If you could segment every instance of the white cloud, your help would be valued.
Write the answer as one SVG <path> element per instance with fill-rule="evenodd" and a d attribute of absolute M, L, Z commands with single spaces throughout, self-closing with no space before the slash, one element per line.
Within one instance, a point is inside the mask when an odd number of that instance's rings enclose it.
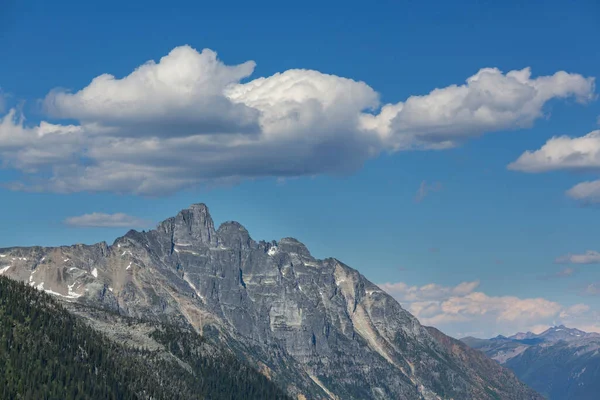
<path fill-rule="evenodd" d="M 583 102 L 593 97 L 594 79 L 563 72 L 531 79 L 529 69 L 502 73 L 496 69 L 483 69 L 460 86 L 454 85 L 379 108 L 379 94 L 365 83 L 309 70 L 295 69 L 242 83 L 255 70 L 253 60 L 230 67 L 218 59 L 216 53 L 208 49 L 198 52 L 189 46 L 177 47 L 158 62 L 148 61 L 123 79 L 106 74 L 94 78 L 88 86 L 75 92 L 53 91 L 44 99 L 45 110 L 54 117 L 79 121 L 77 125 L 62 126 L 45 123 L 30 128 L 13 109 L 3 118 L 0 127 L 0 158 L 3 167 L 23 172 L 23 178 L 9 185 L 12 189 L 67 192 L 84 191 L 108 191 L 124 193 L 161 194 L 201 184 L 229 183 L 260 177 L 285 178 L 353 172 L 381 152 L 420 148 L 437 149 L 455 146 L 464 140 L 487 132 L 525 127 L 541 116 L 544 105 L 549 99 L 571 97 Z"/>
<path fill-rule="evenodd" d="M 0 120 L 0 161 L 3 168 L 14 168 L 29 173 L 36 173 L 40 167 L 46 167 L 50 165 L 56 167 L 77 162 L 83 140 L 81 127 L 72 125 L 56 125 L 44 122 L 32 128 L 24 127 L 24 116 L 18 116 L 16 110 L 12 109 Z"/>
<path fill-rule="evenodd" d="M 555 170 L 583 170 L 600 169 L 600 130 L 590 132 L 586 136 L 573 138 L 566 136 L 554 137 L 548 140 L 539 150 L 533 151 L 526 151 L 515 161 L 508 166 L 509 169 L 526 172 L 535 173 L 545 172 Z"/>
<path fill-rule="evenodd" d="M 562 311 L 559 315 L 562 318 L 566 318 L 574 316 L 579 316 L 584 314 L 590 311 L 590 307 L 589 306 L 585 304 L 579 303 L 567 308 Z"/>
<path fill-rule="evenodd" d="M 588 181 L 577 184 L 568 190 L 567 190 L 566 194 L 570 197 L 583 203 L 594 204 L 600 203 L 600 180 L 596 180 L 594 181 Z"/>
<path fill-rule="evenodd" d="M 268 78 L 259 78 L 248 83 L 229 86 L 224 94 L 236 104 L 243 104 L 259 111 L 262 131 L 265 136 L 275 139 L 283 139 L 296 137 L 301 134 L 306 141 L 322 140 L 324 134 L 334 137 L 340 135 L 347 136 L 351 133 L 362 135 L 356 128 L 362 110 L 373 109 L 379 105 L 379 95 L 365 83 L 309 70 L 290 70 L 283 73 L 278 73 Z M 305 135 L 311 132 L 320 131 L 319 135 Z M 366 134 L 372 136 L 371 132 Z"/>
<path fill-rule="evenodd" d="M 441 310 L 444 314 L 455 315 L 473 316 L 491 314 L 495 316 L 497 322 L 502 323 L 524 320 L 531 320 L 548 318 L 556 315 L 560 310 L 560 306 L 556 303 L 540 298 L 521 299 L 513 296 L 501 296 L 499 297 L 489 296 L 481 292 L 473 292 L 461 297 L 453 297 L 446 300 L 441 304 Z"/>
<path fill-rule="evenodd" d="M 135 228 L 148 226 L 149 222 L 145 220 L 122 213 L 107 214 L 94 212 L 95 213 L 86 214 L 79 216 L 70 217 L 65 220 L 65 224 L 76 227 L 116 227 Z"/>
<path fill-rule="evenodd" d="M 600 263 L 600 252 L 589 250 L 582 254 L 569 254 L 564 256 L 558 257 L 555 261 L 558 263 L 585 264 L 595 264 Z"/>
<path fill-rule="evenodd" d="M 508 169 L 531 173 L 537 173 L 560 170 L 600 172 L 600 130 L 595 130 L 582 137 L 570 137 L 566 136 L 554 137 L 549 140 L 538 150 L 525 152 L 515 161 L 508 165 Z M 600 180 L 580 182 L 565 192 L 567 196 L 583 203 L 600 203 Z"/>
<path fill-rule="evenodd" d="M 207 48 L 200 53 L 187 45 L 174 49 L 157 63 L 149 61 L 139 67 L 129 75 L 120 80 L 107 73 L 94 78 L 88 86 L 74 94 L 62 91 L 52 91 L 44 101 L 46 110 L 55 117 L 77 119 L 91 131 L 106 132 L 128 136 L 147 136 L 156 135 L 166 137 L 207 133 L 234 133 L 257 129 L 256 122 L 258 115 L 257 111 L 240 104 L 234 104 L 225 97 L 223 92 L 227 86 L 251 75 L 255 66 L 252 60 L 236 66 L 227 66 L 217 59 L 217 54 Z"/>
<path fill-rule="evenodd" d="M 463 282 L 454 287 L 448 287 L 432 283 L 422 286 L 410 286 L 403 282 L 378 284 L 379 287 L 402 302 L 418 302 L 443 299 L 454 296 L 463 296 L 472 292 L 479 286 L 479 281 L 474 281 L 470 282 Z"/>
<path fill-rule="evenodd" d="M 556 302 L 542 298 L 521 298 L 514 296 L 491 296 L 476 290 L 479 285 L 478 281 L 463 282 L 455 286 L 445 286 L 431 283 L 420 287 L 408 285 L 402 282 L 380 284 L 379 286 L 395 298 L 424 324 L 435 326 L 452 335 L 461 336 L 461 332 L 477 332 L 480 337 L 491 337 L 501 334 L 509 335 L 521 331 L 533 331 L 555 325 L 557 321 L 573 327 L 585 326 L 590 328 L 596 316 L 587 304 L 578 304 L 571 306 L 564 306 Z"/>
<path fill-rule="evenodd" d="M 428 185 L 426 181 L 422 181 L 416 194 L 415 195 L 415 199 L 414 197 L 415 202 L 420 203 L 425 197 L 431 193 L 441 191 L 442 189 L 442 184 L 439 182 L 434 182 Z"/>
<path fill-rule="evenodd" d="M 580 102 L 590 101 L 594 96 L 595 85 L 594 78 L 585 78 L 580 75 L 560 71 L 551 76 L 544 76 L 532 79 L 530 68 L 504 73 L 495 68 L 485 68 L 467 79 L 466 85 L 455 85 L 435 90 L 424 96 L 411 96 L 405 102 L 386 106 L 378 116 L 363 116 L 363 126 L 367 129 L 375 129 L 383 135 L 390 146 L 396 149 L 415 148 L 445 148 L 454 146 L 461 141 L 489 132 L 527 127 L 543 114 L 543 107 L 548 100 L 555 98 L 575 97 Z"/>

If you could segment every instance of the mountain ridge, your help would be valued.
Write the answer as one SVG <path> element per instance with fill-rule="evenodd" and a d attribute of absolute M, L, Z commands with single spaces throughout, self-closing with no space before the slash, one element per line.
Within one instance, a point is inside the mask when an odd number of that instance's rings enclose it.
<path fill-rule="evenodd" d="M 480 339 L 469 337 L 460 340 L 467 345 L 482 352 L 499 363 L 514 371 L 517 376 L 531 387 L 551 400 L 595 400 L 600 389 L 600 333 L 590 333 L 574 328 L 569 328 L 563 325 L 551 327 L 538 334 L 530 333 L 518 333 L 509 337 L 485 339 Z"/>
<path fill-rule="evenodd" d="M 461 346 L 423 326 L 391 297 L 355 270 L 335 258 L 315 259 L 304 244 L 293 238 L 283 238 L 278 241 L 254 241 L 247 230 L 238 222 L 228 221 L 215 228 L 207 206 L 199 202 L 158 224 L 156 229 L 145 232 L 131 230 L 110 245 L 105 243 L 48 248 L 41 247 L 0 249 L 0 259 L 11 263 L 2 273 L 52 294 L 64 301 L 105 308 L 121 314 L 188 326 L 200 333 L 216 329 L 223 342 L 252 365 L 263 365 L 272 380 L 290 394 L 309 398 L 380 399 L 392 398 L 421 399 L 461 398 L 494 399 L 536 399 L 541 398 L 522 384 L 509 372 L 494 364 L 489 364 L 487 372 L 478 371 L 454 353 Z M 474 359 L 475 355 L 464 349 L 458 352 L 468 359 Z M 492 378 L 494 374 L 504 376 L 502 381 Z"/>

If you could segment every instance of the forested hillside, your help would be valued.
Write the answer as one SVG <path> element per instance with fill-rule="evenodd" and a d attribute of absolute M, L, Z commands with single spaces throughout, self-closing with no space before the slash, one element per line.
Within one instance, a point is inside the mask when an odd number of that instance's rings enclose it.
<path fill-rule="evenodd" d="M 0 277 L 0 398 L 5 399 L 204 399 L 286 399 L 285 395 L 265 377 L 246 365 L 242 365 L 232 356 L 205 344 L 200 336 L 194 332 L 174 327 L 158 326 L 150 336 L 165 348 L 158 350 L 129 347 L 115 342 L 88 326 L 84 321 L 68 312 L 48 294 L 4 277 Z"/>

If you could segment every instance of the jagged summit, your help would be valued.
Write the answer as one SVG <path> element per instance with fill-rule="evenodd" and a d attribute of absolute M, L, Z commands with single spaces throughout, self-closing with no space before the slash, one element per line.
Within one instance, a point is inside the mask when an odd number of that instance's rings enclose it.
<path fill-rule="evenodd" d="M 181 210 L 176 216 L 167 219 L 158 224 L 156 231 L 170 236 L 174 245 L 185 246 L 205 245 L 214 247 L 218 246 L 218 242 L 213 220 L 206 205 L 201 202 L 196 204 L 192 204 L 189 208 Z"/>
<path fill-rule="evenodd" d="M 215 230 L 214 223 L 207 205 L 203 203 L 194 203 L 188 208 L 181 210 L 175 217 L 171 217 L 158 224 L 157 231 L 171 235 L 174 246 L 206 246 L 216 248 L 220 246 L 249 247 L 256 245 L 247 229 L 240 223 L 236 221 L 225 221 Z M 283 252 L 293 253 L 309 258 L 313 258 L 306 245 L 295 238 L 285 237 L 278 242 L 270 241 L 271 245 L 267 246 L 273 253 L 277 247 Z"/>

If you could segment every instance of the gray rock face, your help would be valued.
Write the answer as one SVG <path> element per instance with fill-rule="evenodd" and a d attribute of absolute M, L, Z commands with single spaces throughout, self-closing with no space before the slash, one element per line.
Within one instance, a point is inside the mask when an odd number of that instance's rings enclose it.
<path fill-rule="evenodd" d="M 486 370 L 475 368 L 468 362 L 469 352 L 455 353 L 454 345 L 440 333 L 432 334 L 392 298 L 353 269 L 333 258 L 317 261 L 302 243 L 290 237 L 276 242 L 255 242 L 243 226 L 235 222 L 224 223 L 216 231 L 206 205 L 196 204 L 158 225 L 157 230 L 141 233 L 132 230 L 109 246 L 103 243 L 91 246 L 80 245 L 56 248 L 20 248 L 0 249 L 0 270 L 2 274 L 25 281 L 66 301 L 105 307 L 126 315 L 190 325 L 203 334 L 216 334 L 234 351 L 294 395 L 307 398 L 358 399 L 534 399 L 542 398 L 522 384 L 511 374 L 495 363 Z M 503 380 L 493 379 L 492 374 L 502 374 Z"/>

